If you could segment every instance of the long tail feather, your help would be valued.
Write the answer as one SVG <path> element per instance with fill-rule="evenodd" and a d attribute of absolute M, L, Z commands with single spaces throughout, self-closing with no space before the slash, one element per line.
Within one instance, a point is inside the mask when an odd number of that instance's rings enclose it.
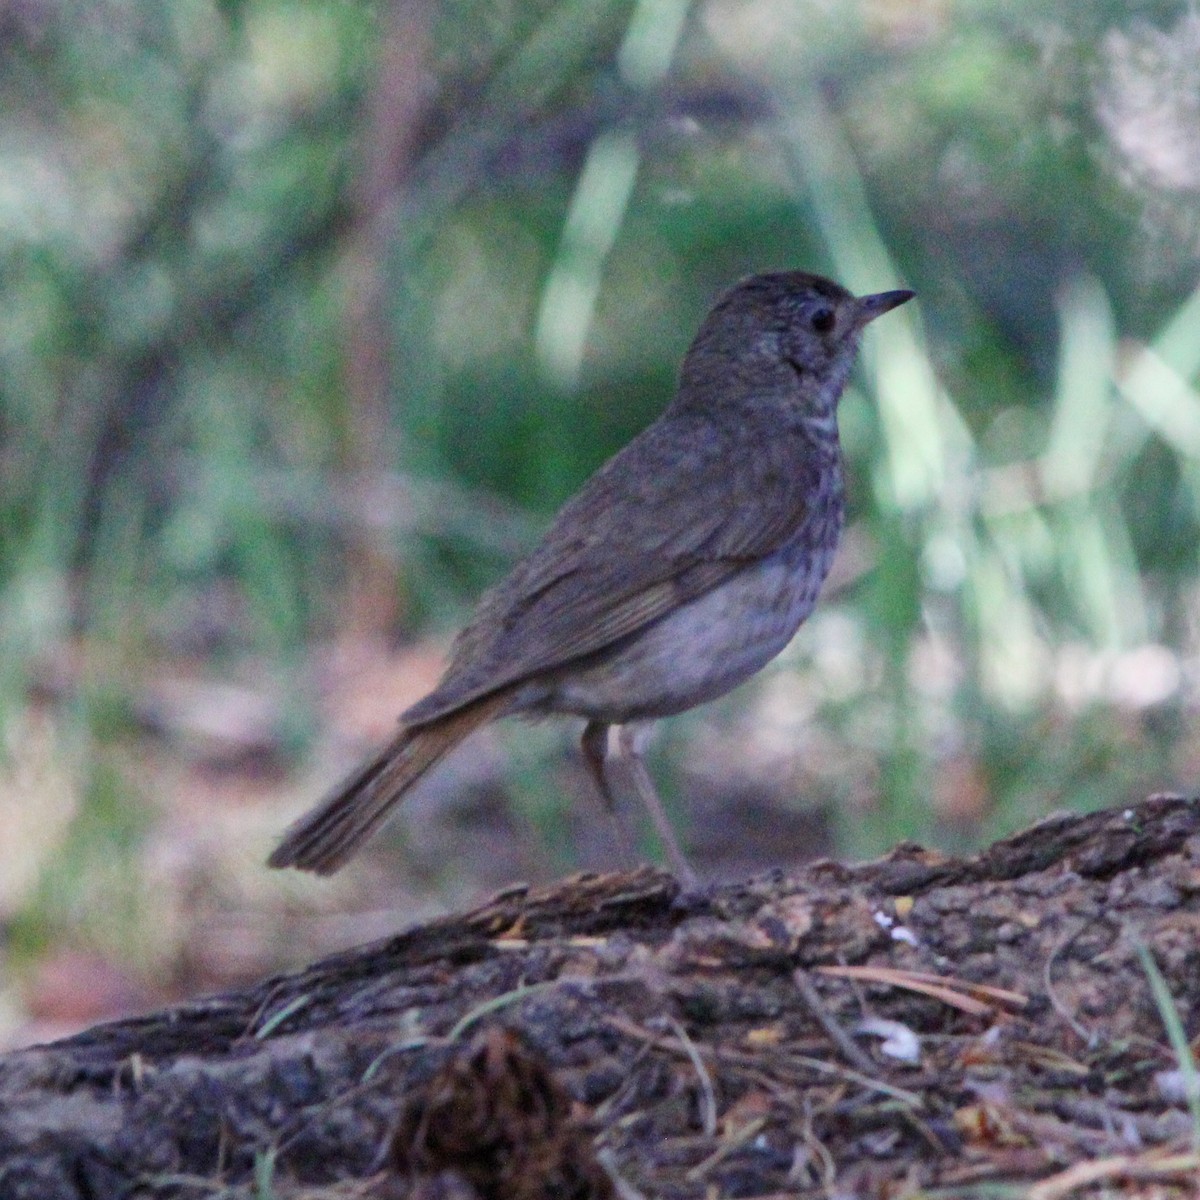
<path fill-rule="evenodd" d="M 504 714 L 508 707 L 508 696 L 498 692 L 426 725 L 401 729 L 394 739 L 322 802 L 291 826 L 267 862 L 273 868 L 294 867 L 324 875 L 333 873 L 352 857 L 383 822 L 393 807 L 401 801 L 409 788 L 476 728 Z"/>

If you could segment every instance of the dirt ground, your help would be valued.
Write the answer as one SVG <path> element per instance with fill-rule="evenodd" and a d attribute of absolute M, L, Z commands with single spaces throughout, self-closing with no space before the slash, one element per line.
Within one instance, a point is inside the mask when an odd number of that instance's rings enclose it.
<path fill-rule="evenodd" d="M 1158 796 L 1124 809 L 1050 819 L 969 859 L 945 858 L 908 845 L 877 862 L 849 868 L 829 861 L 685 895 L 671 877 L 653 870 L 575 877 L 545 889 L 516 888 L 461 916 L 447 917 L 257 985 L 0 1057 L 0 1195 L 7 1200 L 143 1197 L 637 1198 L 806 1197 L 1200 1197 L 1200 1102 L 1192 1059 L 1200 1031 L 1200 800 Z"/>

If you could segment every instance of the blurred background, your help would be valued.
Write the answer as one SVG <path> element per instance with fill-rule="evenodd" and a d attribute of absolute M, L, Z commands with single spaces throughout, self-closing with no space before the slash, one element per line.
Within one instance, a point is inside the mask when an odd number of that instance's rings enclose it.
<path fill-rule="evenodd" d="M 912 286 L 920 299 L 872 327 L 841 417 L 852 503 L 847 536 L 821 606 L 782 658 L 730 698 L 661 725 L 649 764 L 701 871 L 727 877 L 824 854 L 872 856 L 905 837 L 960 851 L 1057 809 L 1101 806 L 1195 786 L 1200 767 L 1197 543 L 1200 507 L 1200 16 L 1193 4 L 1085 0 L 425 0 L 15 0 L 0 7 L 0 900 L 0 1046 L 47 1037 L 99 1018 L 229 986 L 478 899 L 503 884 L 619 863 L 604 813 L 586 788 L 572 723 L 506 724 L 476 736 L 422 787 L 382 838 L 332 882 L 264 870 L 280 830 L 347 770 L 437 678 L 455 628 L 588 473 L 661 411 L 694 328 L 718 292 L 751 270 L 805 267 L 862 292 Z"/>

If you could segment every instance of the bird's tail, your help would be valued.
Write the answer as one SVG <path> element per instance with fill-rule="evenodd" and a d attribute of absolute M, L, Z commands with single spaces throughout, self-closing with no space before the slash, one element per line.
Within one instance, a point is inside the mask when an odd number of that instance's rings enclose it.
<path fill-rule="evenodd" d="M 427 724 L 402 728 L 395 738 L 328 797 L 289 828 L 267 862 L 273 868 L 294 867 L 324 875 L 335 872 L 360 849 L 414 783 L 475 729 L 505 713 L 510 698 L 502 691 L 480 699 Z"/>

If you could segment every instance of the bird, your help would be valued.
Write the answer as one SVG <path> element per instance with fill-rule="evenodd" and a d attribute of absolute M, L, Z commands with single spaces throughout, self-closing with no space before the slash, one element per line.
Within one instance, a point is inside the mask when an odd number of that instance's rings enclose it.
<path fill-rule="evenodd" d="M 474 730 L 506 716 L 583 718 L 582 757 L 606 806 L 617 811 L 613 767 L 622 762 L 678 876 L 694 879 L 640 755 L 645 725 L 719 697 L 757 672 L 785 647 L 813 608 L 834 556 L 844 524 L 844 475 L 836 411 L 867 323 L 914 298 L 908 289 L 856 296 L 834 281 L 800 270 L 753 274 L 728 289 L 707 312 L 684 358 L 675 395 L 662 414 L 597 470 L 559 512 L 538 544 L 483 596 L 452 648 L 444 674 L 431 692 L 401 714 L 396 735 L 329 795 L 288 829 L 267 862 L 328 875 L 351 859 L 416 783 Z"/>

